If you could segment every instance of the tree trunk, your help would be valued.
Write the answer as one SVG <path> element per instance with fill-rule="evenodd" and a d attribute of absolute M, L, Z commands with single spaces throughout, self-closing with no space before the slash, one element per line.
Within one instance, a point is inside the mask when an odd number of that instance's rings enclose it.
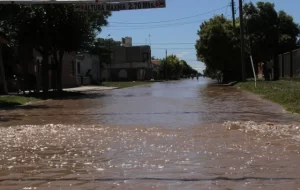
<path fill-rule="evenodd" d="M 49 85 L 49 71 L 48 73 L 49 59 L 48 61 L 49 57 L 47 50 L 46 53 L 43 53 L 42 68 L 42 85 L 43 93 L 46 94 L 48 93 Z"/>
<path fill-rule="evenodd" d="M 102 84 L 102 59 L 101 61 L 102 57 L 101 54 L 98 56 L 99 60 L 99 76 L 100 84 Z"/>
<path fill-rule="evenodd" d="M 0 70 L 1 74 L 0 72 L 1 78 L 1 82 L 2 80 L 3 86 L 4 94 L 8 94 L 7 84 L 4 68 L 2 54 L 2 47 L 0 44 Z"/>
<path fill-rule="evenodd" d="M 54 50 L 54 59 L 56 64 L 57 84 L 57 89 L 60 94 L 62 91 L 62 68 L 63 60 L 64 50 L 58 50 L 60 51 Z M 57 55 L 58 52 L 58 57 Z"/>
<path fill-rule="evenodd" d="M 62 92 L 62 74 L 63 58 L 64 52 L 65 51 L 61 50 L 59 52 L 59 58 L 57 68 L 57 76 L 58 74 L 57 81 L 58 79 L 57 83 L 58 82 L 57 88 L 59 92 Z"/>
<path fill-rule="evenodd" d="M 21 58 L 22 60 L 21 59 L 23 74 L 23 83 L 24 95 L 27 89 L 29 94 L 31 93 L 31 88 L 29 87 L 31 87 L 29 83 L 30 83 L 29 80 L 28 65 L 28 61 L 31 59 L 28 59 L 28 55 L 24 47 L 21 47 L 20 52 L 22 56 Z M 30 54 L 29 56 L 31 56 Z"/>

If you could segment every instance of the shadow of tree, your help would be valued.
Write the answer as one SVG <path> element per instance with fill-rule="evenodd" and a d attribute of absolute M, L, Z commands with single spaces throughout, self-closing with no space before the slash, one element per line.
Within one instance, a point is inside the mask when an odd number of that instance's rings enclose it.
<path fill-rule="evenodd" d="M 21 120 L 21 117 L 23 116 L 17 115 L 5 115 L 7 116 L 0 115 L 0 122 L 8 122 L 12 120 Z"/>
<path fill-rule="evenodd" d="M 10 104 L 9 106 L 5 107 L 0 107 L 0 110 L 12 110 L 17 109 L 22 110 L 20 109 L 25 110 L 40 109 L 44 109 L 59 108 L 63 108 L 63 106 L 61 105 L 54 105 L 50 106 L 46 105 L 33 105 L 35 104 L 29 105 L 22 105 L 18 104 L 14 105 L 15 104 Z M 1 118 L 1 114 L 0 116 Z"/>
<path fill-rule="evenodd" d="M 0 109 L 12 107 L 20 106 L 22 104 L 15 102 L 8 102 L 0 100 Z"/>
<path fill-rule="evenodd" d="M 92 91 L 88 92 L 71 92 L 65 91 L 59 92 L 61 93 L 51 91 L 46 94 L 40 93 L 32 93 L 24 95 L 24 96 L 29 97 L 31 97 L 44 100 L 52 99 L 55 100 L 65 100 L 72 99 L 70 100 L 85 99 L 94 99 L 103 97 L 108 95 L 105 93 L 97 91 L 95 92 Z"/>

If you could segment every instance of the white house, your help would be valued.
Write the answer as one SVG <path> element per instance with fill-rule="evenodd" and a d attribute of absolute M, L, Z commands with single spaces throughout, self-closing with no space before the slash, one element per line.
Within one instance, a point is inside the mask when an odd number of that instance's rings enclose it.
<path fill-rule="evenodd" d="M 76 66 L 75 69 L 77 84 L 80 85 L 85 85 L 90 84 L 94 81 L 100 81 L 101 77 L 100 76 L 100 64 L 99 57 L 96 55 L 92 55 L 88 53 L 84 53 L 76 55 L 75 62 Z"/>

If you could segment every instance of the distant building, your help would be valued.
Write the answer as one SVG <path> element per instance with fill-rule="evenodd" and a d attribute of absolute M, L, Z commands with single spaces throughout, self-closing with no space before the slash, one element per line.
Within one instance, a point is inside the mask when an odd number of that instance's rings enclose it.
<path fill-rule="evenodd" d="M 142 46 L 131 46 L 131 38 L 127 37 L 121 41 L 123 41 L 123 46 L 119 46 L 115 47 L 110 51 L 112 51 L 111 56 L 111 64 L 107 63 L 103 63 L 104 68 L 101 75 L 103 80 L 109 79 L 115 81 L 126 81 L 147 80 L 151 80 L 153 73 L 153 66 L 151 62 L 151 50 L 150 46 L 146 45 Z"/>

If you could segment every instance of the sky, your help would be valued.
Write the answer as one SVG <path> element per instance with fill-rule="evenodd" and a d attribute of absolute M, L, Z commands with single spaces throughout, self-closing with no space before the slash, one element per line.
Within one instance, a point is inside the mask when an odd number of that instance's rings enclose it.
<path fill-rule="evenodd" d="M 103 30 L 99 36 L 105 39 L 109 34 L 112 39 L 120 41 L 124 36 L 132 37 L 133 45 L 151 45 L 152 56 L 159 58 L 163 58 L 167 49 L 168 55 L 172 54 L 176 55 L 181 59 L 183 59 L 195 69 L 201 72 L 205 69 L 204 63 L 198 62 L 196 56 L 195 43 L 198 38 L 197 32 L 202 22 L 217 14 L 222 14 L 231 19 L 232 17 L 230 4 L 231 0 L 166 0 L 166 8 L 122 11 L 112 12 L 112 16 L 108 19 L 109 25 L 103 28 Z M 298 23 L 300 23 L 300 13 L 299 9 L 300 5 L 300 0 L 269 0 L 269 2 L 273 2 L 277 10 L 283 10 L 294 17 L 294 20 Z M 235 0 L 237 10 L 238 8 L 238 0 Z M 238 10 L 236 11 L 236 17 L 238 17 Z M 250 2 L 250 0 L 244 0 L 244 2 Z M 253 0 L 254 4 L 258 0 Z"/>

